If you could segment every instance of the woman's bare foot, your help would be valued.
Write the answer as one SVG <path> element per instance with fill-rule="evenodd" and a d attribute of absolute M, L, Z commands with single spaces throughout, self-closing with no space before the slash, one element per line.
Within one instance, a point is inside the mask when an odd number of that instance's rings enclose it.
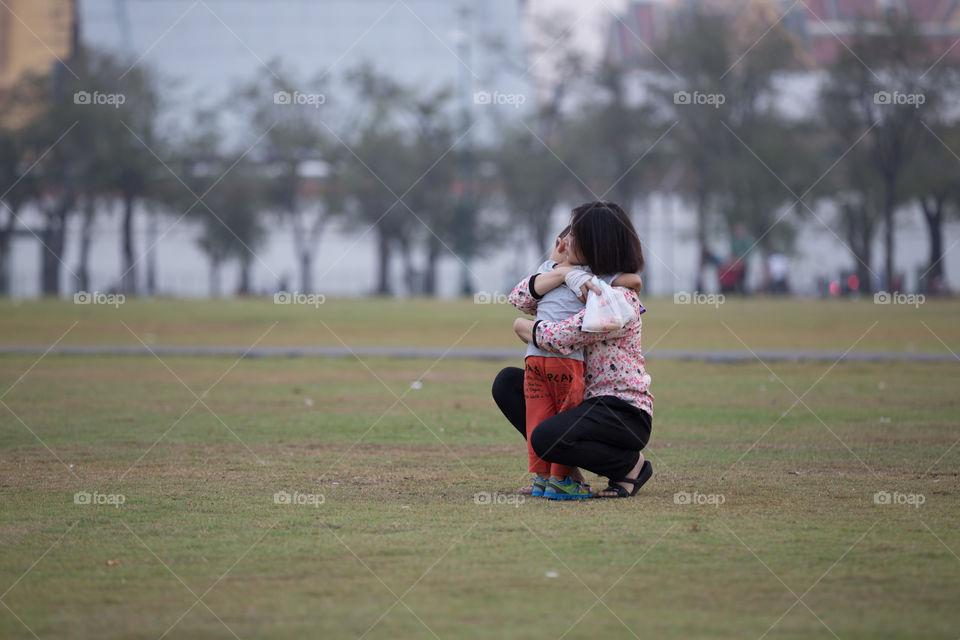
<path fill-rule="evenodd" d="M 638 461 L 633 469 L 628 473 L 626 477 L 632 479 L 637 479 L 639 476 L 645 460 L 641 451 Z M 599 497 L 609 497 L 614 498 L 618 497 L 617 492 L 607 489 L 601 491 L 596 494 Z M 616 484 L 622 487 L 630 493 L 634 488 L 633 484 L 626 482 L 613 482 L 612 479 L 610 484 Z"/>

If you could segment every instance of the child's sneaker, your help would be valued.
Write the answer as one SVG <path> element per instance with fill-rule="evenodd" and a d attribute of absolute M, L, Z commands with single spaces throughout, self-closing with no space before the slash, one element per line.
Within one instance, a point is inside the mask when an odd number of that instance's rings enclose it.
<path fill-rule="evenodd" d="M 539 476 L 534 476 L 532 482 L 532 488 L 531 497 L 544 497 L 546 487 L 547 479 Z"/>
<path fill-rule="evenodd" d="M 543 496 L 544 498 L 559 500 L 570 500 L 591 498 L 592 494 L 588 485 L 578 482 L 568 476 L 562 480 L 551 479 L 547 481 Z"/>

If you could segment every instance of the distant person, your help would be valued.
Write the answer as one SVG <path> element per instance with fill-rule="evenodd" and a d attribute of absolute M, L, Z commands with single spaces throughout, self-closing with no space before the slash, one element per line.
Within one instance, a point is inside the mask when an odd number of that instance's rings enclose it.
<path fill-rule="evenodd" d="M 742 281 L 744 277 L 744 264 L 742 260 L 733 259 L 729 259 L 720 263 L 717 268 L 718 274 L 718 280 L 721 291 L 724 295 L 728 295 L 741 292 Z"/>
<path fill-rule="evenodd" d="M 737 277 L 734 287 L 734 292 L 744 295 L 746 294 L 747 266 L 747 261 L 748 255 L 756 243 L 754 238 L 749 232 L 746 226 L 742 222 L 738 222 L 734 227 L 731 242 L 731 257 L 730 259 Z"/>
<path fill-rule="evenodd" d="M 788 272 L 789 270 L 789 259 L 782 253 L 775 252 L 770 255 L 767 260 L 767 267 L 769 279 L 769 291 L 771 295 L 778 296 L 784 296 L 789 294 Z"/>

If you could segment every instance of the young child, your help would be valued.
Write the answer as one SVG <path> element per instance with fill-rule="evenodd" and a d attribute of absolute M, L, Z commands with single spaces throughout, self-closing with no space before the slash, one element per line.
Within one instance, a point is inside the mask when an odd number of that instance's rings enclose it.
<path fill-rule="evenodd" d="M 530 437 L 535 427 L 548 418 L 579 405 L 584 394 L 584 366 L 582 350 L 563 356 L 540 349 L 528 343 L 525 359 L 524 390 L 529 471 L 533 474 L 530 496 L 566 500 L 591 498 L 589 486 L 583 483 L 579 471 L 564 465 L 550 463 L 539 458 L 530 445 Z M 554 322 L 563 320 L 578 313 L 585 306 L 576 293 L 563 284 L 546 293 L 537 304 L 536 319 Z M 539 267 L 537 273 L 546 273 L 558 266 L 570 266 L 567 253 L 569 226 L 560 233 L 550 258 Z M 614 285 L 640 288 L 640 277 L 634 274 L 618 275 L 613 280 Z"/>

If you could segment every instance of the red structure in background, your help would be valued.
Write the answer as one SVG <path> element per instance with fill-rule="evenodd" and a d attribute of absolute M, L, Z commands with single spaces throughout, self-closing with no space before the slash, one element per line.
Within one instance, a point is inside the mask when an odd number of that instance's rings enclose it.
<path fill-rule="evenodd" d="M 675 0 L 666 4 L 652 0 L 633 0 L 620 18 L 611 20 L 607 57 L 611 62 L 642 67 L 658 64 L 652 53 L 667 34 L 674 16 L 698 6 L 707 6 L 714 10 L 739 15 L 762 13 L 771 18 L 771 22 L 779 20 L 796 39 L 805 65 L 815 67 L 828 66 L 846 49 L 860 24 L 881 21 L 887 11 L 906 12 L 916 21 L 934 57 L 960 60 L 960 0 L 801 0 L 795 3 L 789 0 Z"/>

